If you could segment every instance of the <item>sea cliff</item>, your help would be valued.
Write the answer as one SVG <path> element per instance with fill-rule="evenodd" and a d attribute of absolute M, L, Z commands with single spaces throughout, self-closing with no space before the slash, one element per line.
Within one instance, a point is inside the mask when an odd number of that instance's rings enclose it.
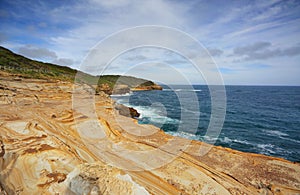
<path fill-rule="evenodd" d="M 134 119 L 120 115 L 115 102 L 106 94 L 100 91 L 97 96 L 90 91 L 95 90 L 86 84 L 76 84 L 66 81 L 52 81 L 40 79 L 18 78 L 8 73 L 0 72 L 0 102 L 1 106 L 0 115 L 0 194 L 7 194 L 173 194 L 300 194 L 300 165 L 283 159 L 256 154 L 241 152 L 226 148 L 213 146 L 200 142 L 170 136 L 154 126 L 137 124 Z M 89 106 L 92 98 L 94 102 L 92 107 L 95 113 L 89 112 Z M 209 149 L 207 153 L 201 153 L 202 150 Z"/>

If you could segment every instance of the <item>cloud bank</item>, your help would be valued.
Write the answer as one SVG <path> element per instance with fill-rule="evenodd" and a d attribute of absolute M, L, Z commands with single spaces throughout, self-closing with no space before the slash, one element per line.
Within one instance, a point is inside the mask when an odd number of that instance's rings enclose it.
<path fill-rule="evenodd" d="M 248 61 L 257 60 L 261 60 L 273 58 L 286 57 L 291 57 L 296 56 L 300 54 L 300 44 L 293 46 L 285 48 L 280 48 L 272 46 L 272 43 L 268 42 L 256 42 L 256 43 L 245 46 L 235 48 L 233 51 L 233 55 L 236 56 L 241 57 L 242 60 Z"/>
<path fill-rule="evenodd" d="M 97 43 L 113 33 L 124 29 L 142 25 L 164 25 L 181 30 L 187 33 L 206 47 L 220 68 L 221 72 L 230 72 L 230 77 L 224 76 L 225 82 L 229 84 L 281 84 L 300 85 L 299 72 L 299 67 L 298 63 L 300 59 L 299 47 L 300 39 L 300 2 L 291 0 L 253 1 L 219 1 L 215 0 L 209 1 L 193 0 L 189 1 L 165 0 L 140 1 L 136 0 L 116 0 L 112 1 L 90 0 L 63 1 L 3 0 L 0 3 L 0 44 L 14 51 L 39 60 L 64 64 L 80 69 L 80 63 Z M 167 60 L 183 72 L 193 72 L 182 65 L 180 60 L 175 57 Z M 247 71 L 243 71 L 248 64 L 265 64 L 270 66 L 264 69 L 255 66 Z M 200 54 L 192 48 L 189 57 L 193 58 Z M 130 63 L 130 60 L 124 60 L 123 63 Z M 277 75 L 271 78 L 269 75 Z M 142 36 L 147 37 L 144 33 Z"/>

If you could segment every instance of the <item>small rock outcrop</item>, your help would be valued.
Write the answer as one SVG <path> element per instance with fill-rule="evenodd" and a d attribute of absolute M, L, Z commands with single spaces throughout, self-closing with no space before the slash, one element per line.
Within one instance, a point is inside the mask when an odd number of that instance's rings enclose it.
<path fill-rule="evenodd" d="M 115 109 L 119 111 L 119 114 L 127 117 L 136 118 L 140 116 L 140 112 L 139 114 L 138 111 L 135 109 L 134 108 L 125 106 L 121 104 L 117 104 L 115 107 Z"/>
<path fill-rule="evenodd" d="M 140 91 L 155 90 L 160 90 L 164 89 L 160 86 L 155 84 L 147 86 L 141 86 L 135 87 L 130 90 L 134 91 Z"/>
<path fill-rule="evenodd" d="M 124 85 L 122 84 L 114 86 L 113 88 L 111 87 L 106 83 L 105 84 L 101 84 L 96 87 L 96 95 L 98 95 L 100 91 L 102 91 L 107 94 L 110 95 L 114 95 L 130 93 L 130 91 L 143 91 L 158 90 L 162 90 L 163 88 L 159 85 L 155 84 L 151 85 L 142 85 L 135 87 L 131 87 L 131 89 L 128 85 Z"/>
<path fill-rule="evenodd" d="M 172 136 L 165 133 L 155 126 L 137 124 L 135 120 L 122 116 L 137 117 L 139 113 L 123 105 L 118 105 L 107 95 L 101 92 L 95 97 L 85 86 L 77 85 L 75 91 L 73 83 L 50 82 L 28 79 L 17 81 L 8 76 L 2 76 L 0 71 L 1 93 L 9 95 L 0 97 L 0 194 L 114 194 L 131 194 L 135 195 L 152 194 L 162 195 L 167 194 L 220 194 L 224 195 L 237 194 L 300 194 L 300 164 L 287 161 L 283 159 L 257 154 L 247 153 Z"/>
<path fill-rule="evenodd" d="M 125 94 L 130 92 L 130 88 L 126 85 L 116 85 L 116 86 L 112 88 L 111 86 L 106 83 L 105 84 L 101 84 L 96 87 L 96 93 L 94 94 L 98 95 L 101 91 L 109 95 L 114 95 Z"/>

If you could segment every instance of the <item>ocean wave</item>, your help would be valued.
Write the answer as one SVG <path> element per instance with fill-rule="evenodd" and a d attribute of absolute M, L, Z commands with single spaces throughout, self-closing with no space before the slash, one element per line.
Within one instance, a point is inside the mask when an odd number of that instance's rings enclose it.
<path fill-rule="evenodd" d="M 153 123 L 164 124 L 168 123 L 175 124 L 179 124 L 180 122 L 180 120 L 175 119 L 168 117 L 164 111 L 156 107 L 142 106 L 131 106 L 135 109 L 140 113 L 140 117 L 138 118 L 142 119 L 145 118 L 149 120 L 150 124 L 151 122 Z"/>
<path fill-rule="evenodd" d="M 276 154 L 278 157 L 278 155 L 285 156 L 288 154 L 289 155 L 293 153 L 293 151 L 287 150 L 283 148 L 276 146 L 272 144 L 257 144 L 256 147 L 257 148 L 259 149 L 258 153 L 259 153 L 267 155 L 272 155 Z"/>
<path fill-rule="evenodd" d="M 277 156 L 299 161 L 298 152 L 300 141 L 298 134 L 299 130 L 298 111 L 294 105 L 297 103 L 283 100 L 282 105 L 274 104 L 268 101 L 276 102 L 276 98 L 282 96 L 276 96 L 272 99 L 274 94 L 269 94 L 268 99 L 256 99 L 261 97 L 255 94 L 261 90 L 261 94 L 265 94 L 265 91 L 260 88 L 243 88 L 239 95 L 234 94 L 236 89 L 240 90 L 242 87 L 227 87 L 228 93 L 226 120 L 219 138 L 214 137 L 204 136 L 206 125 L 210 123 L 211 107 L 210 91 L 200 86 L 177 86 L 173 87 L 165 87 L 162 91 L 158 91 L 154 93 L 146 93 L 134 92 L 131 97 L 130 94 L 120 95 L 114 98 L 117 102 L 137 109 L 141 116 L 139 122 L 143 124 L 152 124 L 163 129 L 170 134 L 194 140 L 198 140 L 247 152 L 252 152 Z M 198 98 L 198 102 L 202 110 L 193 104 L 191 98 L 195 93 Z M 202 132 L 196 135 L 179 131 L 187 131 L 198 129 Z M 201 120 L 198 124 L 199 128 L 194 128 L 195 121 L 200 114 Z M 162 103 L 154 103 L 150 106 L 149 104 L 156 101 Z M 176 100 L 176 94 L 179 102 Z"/>
<path fill-rule="evenodd" d="M 269 135 L 275 135 L 280 137 L 285 136 L 290 136 L 288 134 L 280 131 L 274 130 L 263 130 L 263 132 Z"/>
<path fill-rule="evenodd" d="M 218 140 L 220 138 L 216 137 L 212 137 L 205 135 L 206 136 L 201 136 L 200 139 L 202 141 L 207 142 L 211 143 L 209 142 L 214 142 Z"/>
<path fill-rule="evenodd" d="M 132 92 L 128 92 L 130 93 L 120 94 L 115 94 L 109 95 L 112 97 L 121 97 L 128 96 L 132 95 Z"/>
<path fill-rule="evenodd" d="M 225 138 L 220 138 L 219 140 L 224 143 L 230 144 L 231 143 L 237 143 L 249 145 L 253 145 L 253 144 L 245 140 L 231 139 L 227 137 L 223 137 Z"/>
<path fill-rule="evenodd" d="M 262 144 L 254 143 L 244 140 L 232 139 L 227 137 L 215 138 L 217 137 L 203 136 L 197 135 L 185 132 L 176 132 L 175 132 L 170 131 L 165 133 L 170 134 L 170 135 L 180 137 L 192 140 L 199 140 L 204 142 L 211 143 L 218 141 L 219 141 L 224 144 L 228 144 L 237 143 L 247 145 L 249 149 L 252 148 L 252 151 L 256 151 L 256 153 L 258 153 L 268 155 L 275 155 L 273 154 L 282 155 L 290 154 L 292 153 L 291 151 L 287 151 L 282 148 L 281 148 L 269 143 L 265 144 Z"/>
<path fill-rule="evenodd" d="M 119 103 L 129 107 L 131 107 L 137 110 L 140 114 L 139 120 L 148 124 L 149 123 L 164 124 L 168 123 L 169 124 L 179 124 L 180 122 L 180 120 L 174 119 L 167 116 L 165 115 L 167 114 L 165 110 L 163 108 L 156 106 L 138 106 L 132 105 L 128 103 L 128 100 L 121 99 L 117 99 L 117 103 Z"/>
<path fill-rule="evenodd" d="M 265 154 L 267 155 L 271 154 L 275 154 L 276 152 L 276 150 L 278 151 L 278 147 L 277 149 L 275 147 L 273 144 L 257 144 L 256 147 L 259 148 L 259 153 Z"/>
<path fill-rule="evenodd" d="M 285 140 L 296 143 L 300 144 L 300 140 L 297 140 L 286 137 L 279 137 L 284 140 Z"/>
<path fill-rule="evenodd" d="M 163 91 L 174 91 L 179 92 L 177 91 L 191 92 L 199 92 L 203 90 L 200 89 L 163 89 Z"/>
<path fill-rule="evenodd" d="M 140 114 L 140 115 L 139 119 L 143 120 L 144 117 L 144 122 L 148 123 L 152 123 L 167 124 L 165 123 L 172 124 L 177 124 L 181 123 L 181 121 L 167 116 L 167 112 L 165 107 L 163 105 L 157 104 L 155 107 L 155 102 L 153 106 L 139 106 L 133 105 L 129 103 L 127 98 L 121 98 L 119 99 L 115 99 L 117 103 L 122 104 L 128 107 L 131 107 L 137 110 Z M 181 115 L 183 112 L 187 117 L 191 112 L 192 116 L 191 117 L 197 116 L 201 115 L 199 110 L 191 110 L 183 108 Z M 175 108 L 172 108 L 168 110 L 171 110 Z"/>
<path fill-rule="evenodd" d="M 198 135 L 193 134 L 181 131 L 177 132 L 179 131 L 174 132 L 172 131 L 167 131 L 166 133 L 173 136 L 185 138 L 191 140 L 199 140 L 200 138 L 200 136 Z"/>

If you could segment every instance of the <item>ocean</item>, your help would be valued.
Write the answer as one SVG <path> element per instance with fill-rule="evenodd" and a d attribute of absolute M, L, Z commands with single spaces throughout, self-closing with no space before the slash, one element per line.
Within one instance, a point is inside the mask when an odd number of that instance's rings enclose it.
<path fill-rule="evenodd" d="M 225 86 L 227 102 L 225 120 L 222 128 L 218 137 L 211 137 L 206 135 L 211 115 L 211 99 L 208 87 L 204 85 L 185 86 L 179 85 L 165 86 L 162 91 L 138 91 L 123 95 L 111 95 L 119 103 L 135 108 L 141 115 L 138 119 L 139 124 L 152 124 L 160 128 L 169 134 L 194 140 L 198 140 L 210 143 L 213 141 L 215 145 L 232 148 L 240 151 L 249 152 L 284 158 L 291 161 L 300 162 L 300 87 L 295 86 Z"/>

